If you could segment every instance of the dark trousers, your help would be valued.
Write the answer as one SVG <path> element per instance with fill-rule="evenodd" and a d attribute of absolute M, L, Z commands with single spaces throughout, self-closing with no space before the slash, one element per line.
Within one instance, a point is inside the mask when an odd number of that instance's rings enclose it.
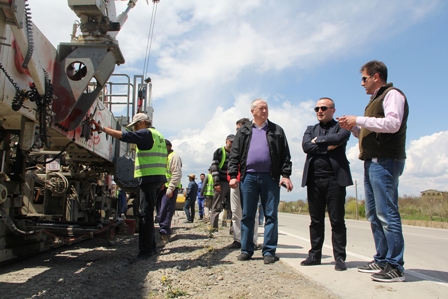
<path fill-rule="evenodd" d="M 195 213 L 195 207 L 196 197 L 187 197 L 183 209 L 186 215 L 187 221 L 191 221 L 192 222 L 194 221 Z"/>
<path fill-rule="evenodd" d="M 223 207 L 223 203 L 226 201 L 230 203 L 230 190 L 229 183 L 226 181 L 220 181 L 221 192 L 219 193 L 215 191 L 214 193 L 210 214 L 210 225 L 211 225 L 213 229 L 218 229 L 219 215 L 222 211 Z"/>
<path fill-rule="evenodd" d="M 156 214 L 155 219 L 156 217 L 156 222 L 159 222 L 160 216 L 161 205 L 162 199 L 166 192 L 166 188 L 167 187 L 163 186 L 163 189 L 159 190 L 157 194 L 156 207 Z"/>
<path fill-rule="evenodd" d="M 307 191 L 309 211 L 311 219 L 310 231 L 311 248 L 308 255 L 316 260 L 320 260 L 322 256 L 322 249 L 324 241 L 325 225 L 325 212 L 327 207 L 332 230 L 332 239 L 333 253 L 335 260 L 339 259 L 346 260 L 346 244 L 347 242 L 345 220 L 345 205 L 346 187 L 340 186 L 337 182 L 336 177 L 327 177 L 323 178 L 314 178 L 307 181 Z"/>
<path fill-rule="evenodd" d="M 157 252 L 156 242 L 154 236 L 154 211 L 157 194 L 163 182 L 153 182 L 152 183 L 142 184 L 140 187 L 139 224 L 139 248 L 140 252 L 145 253 L 153 253 Z"/>
<path fill-rule="evenodd" d="M 170 235 L 171 233 L 171 224 L 172 218 L 175 212 L 176 201 L 178 193 L 178 188 L 175 188 L 173 192 L 173 196 L 169 199 L 166 195 L 166 190 L 168 189 L 164 188 L 166 189 L 161 190 L 159 194 L 162 193 L 160 209 L 159 218 L 159 230 L 161 234 L 165 234 Z"/>

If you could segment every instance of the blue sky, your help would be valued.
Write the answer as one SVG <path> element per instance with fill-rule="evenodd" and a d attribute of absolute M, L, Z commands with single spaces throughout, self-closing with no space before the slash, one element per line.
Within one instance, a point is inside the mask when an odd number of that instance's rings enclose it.
<path fill-rule="evenodd" d="M 198 175 L 208 169 L 215 149 L 223 145 L 226 135 L 233 132 L 236 119 L 251 116 L 249 106 L 253 99 L 261 97 L 266 99 L 270 108 L 270 120 L 285 128 L 292 154 L 294 190 L 290 193 L 282 192 L 282 200 L 306 199 L 306 190 L 300 186 L 305 155 L 300 146 L 306 126 L 316 123 L 315 115 L 312 109 L 319 98 L 326 95 L 336 101 L 336 115 L 362 115 L 369 98 L 361 85 L 359 69 L 365 62 L 375 59 L 385 62 L 389 70 L 389 80 L 406 94 L 410 107 L 407 141 L 407 160 L 405 170 L 400 180 L 400 194 L 419 196 L 419 192 L 431 188 L 448 191 L 448 128 L 445 115 L 448 57 L 448 42 L 446 35 L 448 28 L 448 2 L 441 0 L 354 1 L 246 0 L 161 0 L 158 6 L 148 74 L 153 80 L 154 125 L 173 143 L 173 148 L 183 159 L 184 185 L 188 181 L 186 175 L 192 173 Z M 116 68 L 117 73 L 142 74 L 150 20 L 153 6 L 141 0 L 129 14 L 129 18 L 117 37 L 127 63 Z M 30 3 L 33 20 L 56 47 L 58 43 L 68 41 L 75 15 L 69 8 L 66 1 L 39 0 L 39 4 Z M 364 198 L 362 184 L 363 177 L 362 162 L 357 159 L 358 154 L 357 139 L 353 137 L 349 140 L 348 153 L 353 177 L 358 183 L 358 198 Z M 126 2 L 117 2 L 117 12 L 123 11 Z M 355 187 L 347 187 L 348 195 L 355 196 Z M 59 13 L 48 18 L 48 7 Z"/>

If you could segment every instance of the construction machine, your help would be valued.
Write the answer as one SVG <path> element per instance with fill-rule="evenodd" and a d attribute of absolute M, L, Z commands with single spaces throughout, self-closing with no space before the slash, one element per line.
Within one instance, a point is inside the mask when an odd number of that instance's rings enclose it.
<path fill-rule="evenodd" d="M 135 7 L 137 0 L 129 0 L 125 11 L 117 15 L 114 0 L 67 0 L 67 9 L 71 9 L 77 17 L 70 40 L 54 47 L 46 37 L 32 21 L 32 5 L 41 5 L 36 2 L 30 3 L 26 0 L 0 0 L 0 262 L 22 257 L 48 249 L 70 244 L 97 236 L 104 236 L 113 244 L 119 227 L 124 222 L 118 211 L 117 197 L 111 185 L 116 184 L 123 190 L 130 192 L 138 192 L 138 183 L 133 177 L 133 148 L 129 145 L 104 134 L 93 131 L 90 121 L 94 119 L 103 126 L 120 130 L 125 126 L 136 112 L 144 112 L 152 116 L 150 101 L 151 82 L 142 75 L 131 76 L 114 73 L 115 66 L 126 63 L 116 37 L 126 20 L 131 9 Z M 121 105 L 124 116 L 117 117 L 113 111 Z"/>

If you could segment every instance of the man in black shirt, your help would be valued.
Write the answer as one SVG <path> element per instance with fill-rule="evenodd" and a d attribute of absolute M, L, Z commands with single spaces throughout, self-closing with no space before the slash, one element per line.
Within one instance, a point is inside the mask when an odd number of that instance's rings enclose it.
<path fill-rule="evenodd" d="M 353 184 L 348 161 L 346 155 L 346 145 L 350 135 L 349 131 L 341 128 L 333 116 L 336 111 L 334 101 L 329 98 L 321 98 L 314 109 L 319 123 L 313 126 L 308 126 L 303 137 L 302 146 L 307 156 L 305 163 L 302 182 L 302 187 L 307 186 L 307 194 L 310 217 L 311 217 L 310 232 L 311 248 L 307 259 L 301 262 L 302 266 L 320 265 L 321 261 L 324 238 L 325 212 L 327 207 L 332 229 L 332 237 L 333 253 L 335 261 L 335 270 L 342 271 L 347 269 L 345 263 L 347 242 L 345 220 L 345 206 L 346 187 Z"/>

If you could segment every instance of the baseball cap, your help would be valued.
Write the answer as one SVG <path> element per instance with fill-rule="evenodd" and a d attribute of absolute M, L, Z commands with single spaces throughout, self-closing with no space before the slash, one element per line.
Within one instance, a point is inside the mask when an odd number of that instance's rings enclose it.
<path fill-rule="evenodd" d="M 131 123 L 126 126 L 127 128 L 131 127 L 136 123 L 140 121 L 149 121 L 151 120 L 148 115 L 147 115 L 143 113 L 136 113 L 133 118 Z"/>
<path fill-rule="evenodd" d="M 234 134 L 231 134 L 227 136 L 226 140 L 232 141 L 233 143 L 235 136 Z"/>

